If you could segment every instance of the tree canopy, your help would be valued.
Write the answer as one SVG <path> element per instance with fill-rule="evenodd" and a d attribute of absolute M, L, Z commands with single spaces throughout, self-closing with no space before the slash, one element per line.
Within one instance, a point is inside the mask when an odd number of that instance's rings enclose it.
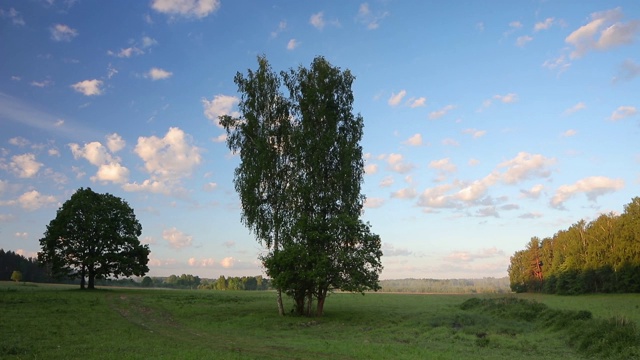
<path fill-rule="evenodd" d="M 227 143 L 230 149 L 240 155 L 240 163 L 236 170 L 234 182 L 242 204 L 242 222 L 252 231 L 267 250 L 262 260 L 273 285 L 294 298 L 297 313 L 310 315 L 312 302 L 317 299 L 316 315 L 322 315 L 325 298 L 331 290 L 361 291 L 379 288 L 378 276 L 382 268 L 380 261 L 382 255 L 380 237 L 370 232 L 370 225 L 360 220 L 364 198 L 360 191 L 364 170 L 360 141 L 363 135 L 363 117 L 352 113 L 353 95 L 351 88 L 354 78 L 349 70 L 342 71 L 321 57 L 315 58 L 309 68 L 301 67 L 277 74 L 271 68 L 265 57 L 259 57 L 257 71 L 248 70 L 247 76 L 236 74 L 235 81 L 241 94 L 240 117 L 222 116 L 219 121 L 228 133 Z"/>
<path fill-rule="evenodd" d="M 127 276 L 143 276 L 149 271 L 147 264 L 150 251 L 147 245 L 142 245 L 139 240 L 142 230 L 141 225 L 136 218 L 133 209 L 122 199 L 110 194 L 99 194 L 88 188 L 80 188 L 58 210 L 55 218 L 49 224 L 40 242 L 41 250 L 38 254 L 38 261 L 50 267 L 52 274 L 58 277 L 81 278 L 81 288 L 85 288 L 85 278 L 88 278 L 88 288 L 93 289 L 96 278 Z"/>
<path fill-rule="evenodd" d="M 541 240 L 536 237 L 531 238 L 525 249 L 517 251 L 511 258 L 508 271 L 512 290 L 519 292 L 542 292 L 564 294 L 573 294 L 603 292 L 640 292 L 640 197 L 635 197 L 629 204 L 625 205 L 623 213 L 618 215 L 612 213 L 602 214 L 590 222 L 580 220 L 565 230 L 561 230 L 552 236 Z"/>

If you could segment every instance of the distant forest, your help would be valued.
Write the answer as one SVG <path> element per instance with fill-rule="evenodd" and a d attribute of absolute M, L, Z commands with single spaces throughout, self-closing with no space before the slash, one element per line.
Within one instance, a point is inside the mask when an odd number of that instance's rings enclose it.
<path fill-rule="evenodd" d="M 507 293 L 511 292 L 509 288 L 509 278 L 505 277 L 503 278 L 462 279 L 413 279 L 381 280 L 380 282 L 381 288 L 380 292 L 409 293 L 438 293 L 461 294 L 486 293 Z"/>
<path fill-rule="evenodd" d="M 181 289 L 218 290 L 271 290 L 270 280 L 261 276 L 226 277 L 222 275 L 216 279 L 208 279 L 188 274 L 166 276 L 164 277 L 153 277 L 145 276 L 141 278 L 96 279 L 96 285 L 103 286 L 147 287 Z M 464 279 L 416 279 L 384 280 L 380 281 L 381 288 L 380 292 L 419 293 L 509 293 L 509 278 L 504 278 Z M 40 266 L 36 258 L 27 258 L 12 251 L 6 251 L 0 248 L 0 281 L 10 281 L 13 271 L 21 271 L 23 282 L 57 283 L 78 284 L 80 280 L 56 279 L 50 276 L 47 269 Z"/>
<path fill-rule="evenodd" d="M 516 292 L 541 292 L 553 294 L 570 294 L 628 292 L 640 293 L 640 198 L 635 196 L 629 204 L 625 205 L 623 213 L 618 215 L 613 213 L 603 214 L 591 222 L 582 220 L 548 238 L 540 239 L 534 236 L 523 250 L 517 251 L 511 258 L 508 270 L 511 289 Z"/>

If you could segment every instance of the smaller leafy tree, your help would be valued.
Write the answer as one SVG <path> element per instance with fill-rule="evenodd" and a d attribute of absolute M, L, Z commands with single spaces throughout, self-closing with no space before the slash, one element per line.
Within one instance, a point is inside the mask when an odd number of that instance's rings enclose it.
<path fill-rule="evenodd" d="M 142 245 L 138 239 L 143 229 L 135 216 L 133 209 L 123 200 L 113 195 L 96 193 L 89 188 L 80 188 L 58 209 L 56 217 L 49 224 L 40 242 L 41 250 L 38 254 L 39 263 L 50 266 L 52 274 L 57 277 L 80 278 L 81 288 L 85 288 L 85 278 L 88 278 L 88 288 L 93 290 L 96 278 L 127 276 L 144 276 L 148 271 L 148 258 L 150 251 L 147 245 Z"/>
<path fill-rule="evenodd" d="M 13 271 L 11 276 L 11 280 L 15 281 L 16 283 L 21 281 L 23 277 L 21 271 L 16 271 L 18 270 L 14 271 Z"/>

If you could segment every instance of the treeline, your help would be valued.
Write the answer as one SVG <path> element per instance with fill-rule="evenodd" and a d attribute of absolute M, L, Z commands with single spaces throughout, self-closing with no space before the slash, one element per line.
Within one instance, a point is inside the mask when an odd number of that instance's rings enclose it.
<path fill-rule="evenodd" d="M 557 294 L 609 293 L 614 292 L 640 292 L 640 198 L 635 196 L 629 204 L 625 205 L 623 214 L 617 215 L 613 213 L 603 214 L 591 222 L 582 220 L 572 225 L 568 229 L 559 231 L 552 237 L 541 239 L 533 236 L 524 250 L 517 251 L 511 258 L 508 270 L 511 290 L 518 292 L 541 292 Z"/>
<path fill-rule="evenodd" d="M 510 293 L 509 282 L 509 278 L 506 277 L 502 278 L 463 279 L 414 279 L 380 280 L 381 289 L 378 291 L 385 292 L 416 293 L 450 293 L 461 294 L 484 293 Z"/>
<path fill-rule="evenodd" d="M 12 251 L 5 251 L 4 249 L 0 249 L 0 280 L 11 280 L 13 272 L 17 271 L 21 273 L 21 281 L 26 282 L 50 282 L 54 281 L 49 274 L 46 268 L 40 266 L 36 258 L 27 258 Z"/>
<path fill-rule="evenodd" d="M 151 277 L 145 276 L 139 284 L 144 287 L 156 287 L 165 288 L 188 289 L 213 290 L 266 290 L 270 288 L 269 280 L 262 277 L 261 275 L 255 276 L 229 277 L 221 276 L 217 279 L 201 279 L 200 277 L 189 274 L 183 274 L 179 276 L 173 275 L 166 277 Z"/>

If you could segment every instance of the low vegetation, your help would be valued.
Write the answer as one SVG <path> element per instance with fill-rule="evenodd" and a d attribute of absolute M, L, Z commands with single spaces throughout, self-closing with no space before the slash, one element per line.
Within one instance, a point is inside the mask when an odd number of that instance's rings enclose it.
<path fill-rule="evenodd" d="M 100 288 L 95 291 L 80 291 L 74 286 L 0 282 L 0 307 L 3 311 L 0 323 L 0 359 L 146 359 L 153 358 L 176 359 L 296 359 L 319 358 L 352 359 L 468 359 L 583 359 L 587 357 L 621 359 L 640 358 L 637 324 L 640 319 L 640 295 L 620 294 L 571 297 L 537 294 L 426 295 L 408 294 L 334 294 L 323 318 L 311 318 L 292 315 L 282 317 L 272 311 L 275 291 L 202 291 L 129 288 Z M 288 312 L 294 308 L 293 300 L 284 303 Z"/>

